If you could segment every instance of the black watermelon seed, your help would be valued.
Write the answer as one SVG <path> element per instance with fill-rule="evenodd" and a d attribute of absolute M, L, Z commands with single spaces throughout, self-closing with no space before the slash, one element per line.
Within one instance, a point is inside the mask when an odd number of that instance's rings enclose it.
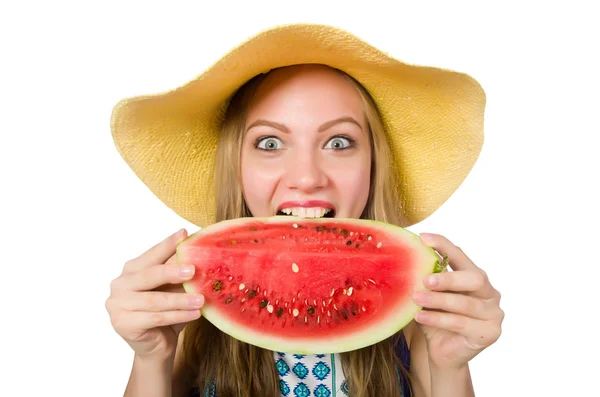
<path fill-rule="evenodd" d="M 254 227 L 250 227 L 250 231 L 255 231 L 256 229 Z"/>
<path fill-rule="evenodd" d="M 256 290 L 252 290 L 248 292 L 248 298 L 250 299 L 254 298 L 257 294 L 257 291 Z"/>
<path fill-rule="evenodd" d="M 345 237 L 346 236 L 348 235 L 348 231 L 345 229 L 341 229 L 340 232 L 341 235 Z"/>
<path fill-rule="evenodd" d="M 352 241 L 350 240 L 348 240 L 346 244 L 348 246 L 352 245 Z"/>
<path fill-rule="evenodd" d="M 213 285 L 213 291 L 219 291 L 222 287 L 222 282 L 220 281 L 216 281 Z"/>
<path fill-rule="evenodd" d="M 262 308 L 266 308 L 268 304 L 268 301 L 264 299 L 263 298 L 260 302 L 260 307 Z"/>
<path fill-rule="evenodd" d="M 340 313 L 344 319 L 345 320 L 349 319 L 348 318 L 348 316 L 345 310 L 342 310 Z"/>
<path fill-rule="evenodd" d="M 276 311 L 276 316 L 279 317 L 283 314 L 284 310 L 283 308 L 278 308 Z"/>
<path fill-rule="evenodd" d="M 356 248 L 359 248 L 360 244 L 358 242 L 356 245 Z"/>
<path fill-rule="evenodd" d="M 230 295 L 226 298 L 225 303 L 227 304 L 231 303 L 233 299 L 234 298 Z"/>
<path fill-rule="evenodd" d="M 307 310 L 310 315 L 314 315 L 315 311 L 314 307 L 312 305 L 310 306 L 309 306 Z"/>

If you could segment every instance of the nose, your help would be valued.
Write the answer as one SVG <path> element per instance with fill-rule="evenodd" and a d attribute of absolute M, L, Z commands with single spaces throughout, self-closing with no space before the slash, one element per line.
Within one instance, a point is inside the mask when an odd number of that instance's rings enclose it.
<path fill-rule="evenodd" d="M 297 189 L 305 193 L 311 193 L 324 187 L 327 183 L 327 176 L 324 169 L 323 164 L 319 156 L 314 153 L 308 152 L 298 153 L 289 157 L 286 167 L 286 174 L 285 178 L 287 187 L 293 189 Z"/>

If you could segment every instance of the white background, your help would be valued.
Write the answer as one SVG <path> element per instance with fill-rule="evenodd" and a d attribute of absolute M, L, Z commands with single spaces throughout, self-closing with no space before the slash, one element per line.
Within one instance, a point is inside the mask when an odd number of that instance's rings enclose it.
<path fill-rule="evenodd" d="M 477 78 L 487 92 L 486 142 L 478 164 L 457 193 L 431 218 L 411 228 L 414 232 L 441 232 L 458 245 L 489 273 L 492 282 L 502 293 L 506 316 L 501 339 L 471 362 L 477 396 L 598 396 L 598 328 L 592 325 L 599 313 L 596 302 L 598 286 L 598 193 L 599 77 L 597 13 L 582 2 L 494 2 L 388 2 L 370 0 L 361 2 L 303 1 L 208 2 L 172 3 L 115 1 L 109 2 L 7 2 L 0 6 L 0 125 L 1 329 L 2 334 L 0 395 L 121 396 L 129 374 L 132 356 L 127 345 L 113 332 L 104 306 L 111 280 L 119 274 L 123 263 L 181 227 L 196 230 L 163 205 L 140 183 L 115 151 L 108 126 L 112 106 L 123 97 L 166 90 L 191 80 L 235 44 L 264 28 L 288 22 L 319 22 L 343 27 L 406 62 L 439 66 L 466 72 Z"/>

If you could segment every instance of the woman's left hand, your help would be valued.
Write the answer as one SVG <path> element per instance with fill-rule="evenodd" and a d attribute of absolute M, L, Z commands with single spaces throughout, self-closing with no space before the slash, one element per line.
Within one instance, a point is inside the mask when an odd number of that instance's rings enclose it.
<path fill-rule="evenodd" d="M 504 313 L 500 306 L 500 293 L 492 287 L 485 272 L 476 266 L 462 251 L 443 236 L 434 234 L 421 234 L 421 240 L 443 256 L 447 256 L 452 272 L 443 272 L 427 276 L 424 281 L 424 286 L 429 290 L 420 290 L 415 293 L 414 299 L 416 303 L 424 308 L 416 315 L 415 319 L 426 338 L 430 364 L 440 369 L 460 369 L 479 353 L 492 344 L 500 337 Z"/>

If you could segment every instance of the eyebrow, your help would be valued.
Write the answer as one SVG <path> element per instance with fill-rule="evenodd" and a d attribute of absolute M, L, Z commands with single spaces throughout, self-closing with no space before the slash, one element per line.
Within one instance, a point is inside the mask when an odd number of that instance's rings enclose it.
<path fill-rule="evenodd" d="M 267 120 L 259 119 L 252 123 L 246 130 L 246 132 L 252 128 L 259 126 L 266 126 L 274 128 L 279 130 L 285 133 L 290 133 L 290 129 L 283 124 Z M 346 116 L 347 117 L 341 117 L 324 123 L 318 128 L 318 132 L 322 132 L 338 124 L 349 122 L 354 124 L 358 126 L 362 130 L 361 126 L 354 118 Z"/>

